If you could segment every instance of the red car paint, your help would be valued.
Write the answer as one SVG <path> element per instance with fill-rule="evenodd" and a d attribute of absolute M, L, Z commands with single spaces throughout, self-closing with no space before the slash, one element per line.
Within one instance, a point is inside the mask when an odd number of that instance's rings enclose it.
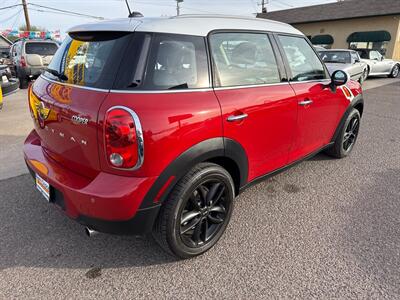
<path fill-rule="evenodd" d="M 158 92 L 122 91 L 93 89 L 57 82 L 41 76 L 34 84 L 30 93 L 30 104 L 34 118 L 34 129 L 25 141 L 24 150 L 25 159 L 31 171 L 45 179 L 54 190 L 62 194 L 64 208 L 67 215 L 79 221 L 82 216 L 99 220 L 120 222 L 132 220 L 139 212 L 159 205 L 162 198 L 183 174 L 185 168 L 178 168 L 173 164 L 189 150 L 205 141 L 221 138 L 226 143 L 228 139 L 240 145 L 246 157 L 247 175 L 239 188 L 264 175 L 286 166 L 307 156 L 329 144 L 353 98 L 361 93 L 360 85 L 352 80 L 346 84 L 352 93 L 352 97 L 346 96 L 340 87 L 335 88 L 330 85 L 330 80 L 291 83 L 286 80 L 276 84 L 255 86 L 162 91 Z M 135 112 L 139 118 L 143 130 L 144 150 L 144 162 L 137 170 L 124 170 L 113 167 L 107 157 L 104 133 L 105 118 L 108 110 L 116 106 L 126 107 Z M 248 117 L 238 122 L 229 122 L 227 118 L 244 114 Z M 312 105 L 300 105 L 304 101 L 312 101 Z M 227 154 L 225 150 L 217 154 L 223 157 Z M 172 166 L 173 171 L 166 172 Z M 150 204 L 145 200 L 150 197 Z M 82 221 L 87 226 L 92 224 Z M 200 151 L 196 147 L 195 154 Z"/>

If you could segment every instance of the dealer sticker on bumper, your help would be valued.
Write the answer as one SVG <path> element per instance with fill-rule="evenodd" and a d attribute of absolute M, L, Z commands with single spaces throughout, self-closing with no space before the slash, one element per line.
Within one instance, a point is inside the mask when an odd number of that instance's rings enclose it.
<path fill-rule="evenodd" d="M 37 174 L 36 175 L 36 187 L 41 193 L 44 196 L 47 201 L 50 201 L 50 186 L 48 182 L 42 178 Z"/>

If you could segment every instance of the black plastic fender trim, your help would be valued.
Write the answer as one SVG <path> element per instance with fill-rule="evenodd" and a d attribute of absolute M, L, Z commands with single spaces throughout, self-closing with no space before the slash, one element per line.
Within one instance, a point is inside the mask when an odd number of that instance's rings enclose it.
<path fill-rule="evenodd" d="M 140 208 L 142 209 L 154 206 L 165 201 L 168 195 L 179 180 L 197 164 L 212 159 L 224 157 L 233 160 L 238 166 L 240 173 L 240 186 L 244 186 L 247 182 L 248 168 L 248 163 L 247 156 L 242 146 L 237 142 L 233 140 L 221 137 L 217 137 L 203 141 L 195 145 L 188 149 L 176 158 L 160 175 L 147 193 L 142 202 Z M 175 178 L 168 184 L 168 186 L 155 204 L 154 201 L 160 191 L 172 176 Z"/>
<path fill-rule="evenodd" d="M 353 99 L 348 107 L 344 113 L 339 123 L 331 140 L 332 144 L 336 139 L 337 137 L 340 133 L 340 131 L 348 116 L 353 108 L 358 105 L 361 104 L 364 106 L 364 101 L 361 93 Z"/>

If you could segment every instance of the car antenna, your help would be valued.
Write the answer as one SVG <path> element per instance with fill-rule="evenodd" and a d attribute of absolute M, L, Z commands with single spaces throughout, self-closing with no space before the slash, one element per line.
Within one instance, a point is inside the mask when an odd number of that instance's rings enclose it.
<path fill-rule="evenodd" d="M 130 16 L 131 18 L 132 12 L 130 8 L 128 0 L 125 0 L 128 10 L 129 14 L 129 18 Z"/>
<path fill-rule="evenodd" d="M 125 0 L 128 10 L 129 14 L 129 16 L 127 17 L 132 18 L 139 17 L 143 17 L 143 14 L 139 13 L 141 12 L 131 11 L 128 0 Z"/>

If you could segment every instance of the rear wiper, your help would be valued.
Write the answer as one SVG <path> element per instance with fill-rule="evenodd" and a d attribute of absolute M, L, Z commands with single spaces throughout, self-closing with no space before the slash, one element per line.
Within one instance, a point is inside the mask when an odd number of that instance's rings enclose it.
<path fill-rule="evenodd" d="M 46 68 L 45 71 L 57 77 L 61 80 L 66 81 L 68 80 L 68 77 L 64 74 L 61 73 L 56 70 L 50 68 Z"/>
<path fill-rule="evenodd" d="M 187 83 L 183 83 L 185 84 L 182 84 L 174 86 L 168 88 L 169 90 L 178 89 L 187 89 L 189 88 Z"/>

